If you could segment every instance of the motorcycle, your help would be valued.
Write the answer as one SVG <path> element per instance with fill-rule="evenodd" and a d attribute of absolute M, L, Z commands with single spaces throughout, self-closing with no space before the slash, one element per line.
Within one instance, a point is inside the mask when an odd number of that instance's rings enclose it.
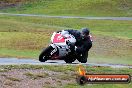
<path fill-rule="evenodd" d="M 40 62 L 44 62 L 48 60 L 63 60 L 67 63 L 71 63 L 75 61 L 77 59 L 73 57 L 76 55 L 72 52 L 74 52 L 74 48 L 73 47 L 76 41 L 75 37 L 67 32 L 68 31 L 63 31 L 61 32 L 55 32 L 53 33 L 51 38 L 51 42 L 48 47 L 43 50 L 40 54 L 39 56 L 39 60 Z"/>

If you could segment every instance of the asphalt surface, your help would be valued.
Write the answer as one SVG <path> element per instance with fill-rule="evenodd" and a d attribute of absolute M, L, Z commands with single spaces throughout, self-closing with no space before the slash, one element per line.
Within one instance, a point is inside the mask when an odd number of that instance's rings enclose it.
<path fill-rule="evenodd" d="M 0 13 L 0 15 L 4 15 L 13 16 L 26 16 L 39 17 L 53 18 L 69 18 L 82 19 L 95 20 L 132 20 L 132 17 L 89 17 L 75 16 L 56 16 L 44 15 L 30 14 L 20 14 L 6 13 Z"/>
<path fill-rule="evenodd" d="M 45 62 L 39 62 L 38 60 L 30 59 L 24 59 L 10 58 L 0 58 L 0 65 L 19 65 L 23 64 L 36 65 L 77 65 L 82 64 L 82 63 L 81 63 L 77 61 L 74 62 L 70 64 L 65 63 L 63 60 L 49 60 Z M 100 64 L 96 63 L 83 63 L 84 64 L 82 65 L 93 66 L 102 66 L 116 68 L 132 68 L 132 64 L 131 66 L 118 64 L 110 64 L 104 63 Z"/>

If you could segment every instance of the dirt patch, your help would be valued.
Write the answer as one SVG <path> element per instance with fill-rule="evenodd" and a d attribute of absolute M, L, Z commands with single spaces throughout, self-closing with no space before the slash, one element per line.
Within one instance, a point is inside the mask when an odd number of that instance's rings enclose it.
<path fill-rule="evenodd" d="M 105 55 L 108 56 L 106 55 L 111 56 L 121 56 L 128 55 L 131 51 L 132 53 L 132 39 L 123 39 L 107 36 L 105 36 L 93 35 L 94 40 L 93 45 L 93 46 L 90 51 L 92 54 L 97 55 Z"/>
<path fill-rule="evenodd" d="M 0 9 L 2 9 L 11 8 L 19 5 L 21 3 L 17 0 L 11 0 L 13 1 L 9 0 L 3 0 L 1 1 L 0 2 Z"/>
<path fill-rule="evenodd" d="M 34 69 L 12 69 L 7 72 L 0 72 L 0 87 L 3 88 L 28 88 L 26 87 L 31 88 L 42 88 L 47 87 L 51 88 L 52 87 L 57 88 L 61 86 L 65 85 L 72 82 L 73 83 L 75 82 L 75 78 L 70 78 L 71 76 L 69 75 L 74 74 L 74 72 L 68 73 L 67 74 L 62 72 L 55 72 L 42 69 L 32 70 Z M 34 79 L 33 77 L 30 76 L 32 75 L 27 75 L 25 74 L 30 73 L 37 76 L 39 77 Z M 40 76 L 44 74 L 48 74 L 49 75 L 45 76 L 42 77 Z M 37 75 L 38 74 L 40 75 Z"/>
<path fill-rule="evenodd" d="M 0 9 L 5 9 L 14 7 L 18 7 L 24 4 L 25 3 L 30 1 L 31 2 L 35 0 L 1 0 L 0 3 Z"/>

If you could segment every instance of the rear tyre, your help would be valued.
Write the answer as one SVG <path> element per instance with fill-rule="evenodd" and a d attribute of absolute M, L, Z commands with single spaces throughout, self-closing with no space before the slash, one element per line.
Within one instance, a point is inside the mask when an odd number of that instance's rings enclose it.
<path fill-rule="evenodd" d="M 66 58 L 63 60 L 67 63 L 71 63 L 75 61 L 75 59 L 70 58 Z"/>
<path fill-rule="evenodd" d="M 43 50 L 40 54 L 39 56 L 39 60 L 40 62 L 44 62 L 48 60 L 49 58 L 50 60 L 50 53 L 53 48 L 51 47 L 53 46 L 49 46 Z"/>
<path fill-rule="evenodd" d="M 64 61 L 67 63 L 71 63 L 75 61 L 76 60 L 74 56 L 75 55 L 70 54 L 68 55 L 64 58 Z"/>

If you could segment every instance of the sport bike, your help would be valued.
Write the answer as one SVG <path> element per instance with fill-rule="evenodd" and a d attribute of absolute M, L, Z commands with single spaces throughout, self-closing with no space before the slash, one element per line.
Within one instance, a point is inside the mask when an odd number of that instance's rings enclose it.
<path fill-rule="evenodd" d="M 47 48 L 43 49 L 44 50 L 40 53 L 39 57 L 39 61 L 44 62 L 48 60 L 63 60 L 67 63 L 71 63 L 75 61 L 76 59 L 73 57 L 75 56 L 74 51 L 75 47 L 74 49 L 74 45 L 76 41 L 76 40 L 74 36 L 70 34 L 65 31 L 61 31 L 63 32 L 55 32 L 53 33 L 51 38 L 51 42 L 48 46 Z"/>

